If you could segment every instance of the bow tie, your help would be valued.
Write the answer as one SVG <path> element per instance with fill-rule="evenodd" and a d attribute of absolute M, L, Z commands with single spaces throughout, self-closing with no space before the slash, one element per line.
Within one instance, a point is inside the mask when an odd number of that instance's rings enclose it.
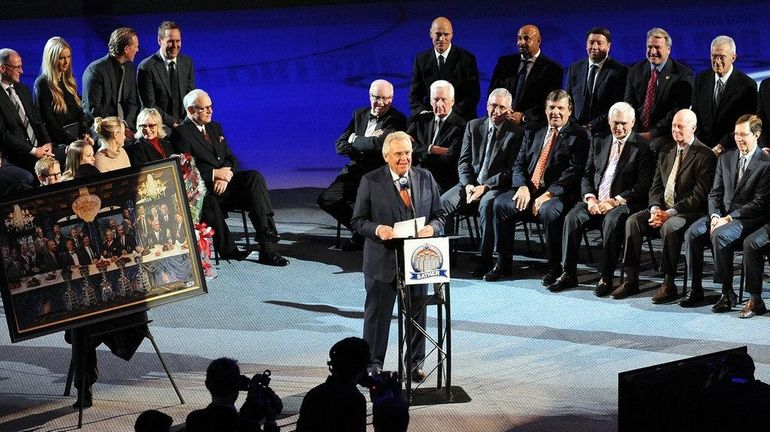
<path fill-rule="evenodd" d="M 369 120 L 373 120 L 377 121 L 379 120 L 379 116 L 374 115 L 370 113 L 369 116 Z"/>

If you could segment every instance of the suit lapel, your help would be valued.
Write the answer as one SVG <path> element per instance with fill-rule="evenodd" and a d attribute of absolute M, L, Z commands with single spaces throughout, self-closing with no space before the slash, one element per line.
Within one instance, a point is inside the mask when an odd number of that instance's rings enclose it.
<path fill-rule="evenodd" d="M 400 211 L 399 207 L 401 202 L 400 198 L 396 190 L 391 177 L 389 168 L 387 165 L 383 167 L 379 176 L 378 182 L 381 188 L 382 197 L 391 197 L 386 200 L 393 216 L 393 220 L 400 220 Z"/>
<path fill-rule="evenodd" d="M 761 154 L 757 154 L 757 149 L 750 159 L 743 176 L 742 177 L 740 182 L 738 182 L 735 188 L 735 195 L 746 184 L 756 166 L 757 166 L 760 155 Z M 739 157 L 739 152 L 730 152 L 735 154 L 734 159 L 730 163 L 735 171 L 735 176 L 736 182 L 739 169 L 738 163 Z"/>
<path fill-rule="evenodd" d="M 194 122 L 187 120 L 188 124 L 188 128 L 190 128 L 190 131 L 195 140 L 205 149 L 209 151 L 216 156 L 216 152 L 213 146 L 213 140 L 211 145 L 206 141 L 203 135 L 194 123 Z M 204 126 L 208 134 L 209 129 L 208 125 Z M 209 133 L 210 140 L 212 138 Z"/>
<path fill-rule="evenodd" d="M 18 124 L 23 128 L 23 122 L 20 117 L 16 108 L 9 94 L 4 90 L 0 88 L 2 95 L 0 99 L 14 115 Z"/>
<path fill-rule="evenodd" d="M 167 92 L 170 94 L 171 92 L 169 77 L 167 69 L 164 61 L 158 52 L 156 52 L 153 57 L 155 61 L 155 67 Z M 177 63 L 177 75 L 179 75 L 178 71 L 178 60 Z"/>
<path fill-rule="evenodd" d="M 540 153 L 544 145 L 545 135 L 547 134 L 548 128 L 544 128 L 537 131 L 534 138 L 531 152 L 531 156 L 528 170 L 530 175 L 534 172 Z"/>
<path fill-rule="evenodd" d="M 689 169 L 689 167 L 695 159 L 695 146 L 697 141 L 692 143 L 687 150 L 684 156 L 680 167 L 679 168 L 679 176 L 684 175 L 686 169 Z"/>
<path fill-rule="evenodd" d="M 617 175 L 628 161 L 630 158 L 632 153 L 635 148 L 634 133 L 632 133 L 628 138 L 625 143 L 619 157 L 618 163 L 615 169 L 615 179 L 620 178 Z"/>
<path fill-rule="evenodd" d="M 669 85 L 672 74 L 672 64 L 673 60 L 669 59 L 666 63 L 658 77 L 658 83 L 656 91 L 655 106 L 653 109 L 658 106 L 659 102 L 663 100 L 668 90 Z M 651 72 L 648 70 L 648 79 Z"/>
<path fill-rule="evenodd" d="M 417 207 L 421 200 L 421 189 L 420 184 L 421 178 L 416 172 L 413 168 L 410 168 L 409 174 L 411 185 L 411 193 L 412 205 L 416 216 L 418 214 Z"/>
<path fill-rule="evenodd" d="M 614 138 L 611 134 L 607 139 L 604 140 L 603 144 L 600 148 L 598 159 L 599 164 L 598 167 L 599 169 L 597 170 L 602 178 L 609 164 L 609 159 L 611 151 L 614 142 Z"/>
<path fill-rule="evenodd" d="M 587 84 L 588 74 L 587 70 L 588 66 L 588 59 L 584 59 L 579 63 L 579 68 L 576 86 L 572 93 L 575 95 L 584 95 Z M 586 101 L 585 101 L 583 97 L 575 97 L 574 99 L 576 103 L 573 115 L 578 116 L 581 114 Z"/>

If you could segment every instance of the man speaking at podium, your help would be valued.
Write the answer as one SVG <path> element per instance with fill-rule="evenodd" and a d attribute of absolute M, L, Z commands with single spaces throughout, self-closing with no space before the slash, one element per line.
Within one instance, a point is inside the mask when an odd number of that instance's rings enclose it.
<path fill-rule="evenodd" d="M 419 168 L 412 168 L 412 146 L 410 136 L 403 132 L 393 132 L 386 137 L 382 149 L 382 153 L 387 165 L 370 172 L 362 178 L 358 191 L 351 224 L 356 231 L 365 238 L 363 264 L 366 294 L 364 317 L 363 338 L 369 343 L 372 353 L 372 363 L 368 372 L 373 373 L 381 372 L 386 352 L 393 309 L 396 296 L 395 286 L 396 278 L 396 250 L 403 245 L 396 242 L 387 242 L 395 237 L 393 225 L 397 222 L 425 216 L 425 226 L 416 233 L 418 237 L 430 237 L 443 231 L 445 215 L 441 205 L 439 189 L 429 171 Z M 427 377 L 421 368 L 425 355 L 425 337 L 417 332 L 413 332 L 411 343 L 410 375 L 413 381 L 421 382 Z M 425 315 L 419 306 L 421 298 L 427 294 L 427 285 L 414 285 L 409 287 L 412 294 L 414 318 L 420 326 L 425 327 Z"/>

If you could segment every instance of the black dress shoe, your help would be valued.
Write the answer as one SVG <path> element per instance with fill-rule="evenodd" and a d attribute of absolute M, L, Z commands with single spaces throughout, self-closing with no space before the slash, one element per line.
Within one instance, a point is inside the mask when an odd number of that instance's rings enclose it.
<path fill-rule="evenodd" d="M 762 299 L 757 302 L 750 298 L 746 305 L 742 309 L 739 313 L 739 318 L 749 318 L 753 317 L 757 315 L 764 315 L 767 311 L 766 307 Z"/>
<path fill-rule="evenodd" d="M 492 268 L 493 267 L 492 263 L 488 262 L 483 262 L 476 267 L 470 273 L 471 277 L 482 277 L 488 273 Z"/>
<path fill-rule="evenodd" d="M 734 293 L 726 294 L 723 293 L 717 303 L 712 307 L 712 311 L 716 313 L 721 313 L 728 312 L 732 310 L 732 306 L 736 303 L 736 297 Z"/>
<path fill-rule="evenodd" d="M 704 301 L 704 294 L 702 288 L 700 289 L 695 288 L 690 290 L 687 294 L 685 298 L 680 301 L 679 305 L 684 308 L 689 308 L 697 306 Z"/>
<path fill-rule="evenodd" d="M 411 376 L 411 380 L 414 382 L 420 383 L 426 380 L 427 379 L 427 375 L 421 368 L 417 368 L 412 371 Z"/>
<path fill-rule="evenodd" d="M 483 276 L 483 280 L 492 282 L 493 281 L 498 281 L 504 277 L 512 274 L 512 267 L 510 263 L 506 264 L 502 264 L 498 263 L 487 273 Z"/>
<path fill-rule="evenodd" d="M 548 286 L 547 289 L 552 292 L 558 292 L 562 291 L 566 289 L 577 287 L 578 283 L 576 275 L 572 274 L 562 273 L 562 275 L 553 283 Z"/>
<path fill-rule="evenodd" d="M 259 263 L 274 266 L 287 266 L 289 263 L 289 261 L 277 252 L 268 252 L 266 253 L 260 253 L 259 259 Z"/>
<path fill-rule="evenodd" d="M 598 297 L 602 297 L 610 294 L 613 290 L 613 284 L 612 279 L 605 278 L 601 278 L 596 287 L 594 291 L 594 295 Z"/>
<path fill-rule="evenodd" d="M 255 241 L 258 243 L 266 242 L 271 243 L 276 243 L 280 241 L 280 236 L 276 230 L 272 228 L 260 226 L 256 228 Z"/>
<path fill-rule="evenodd" d="M 228 260 L 242 261 L 246 259 L 250 254 L 250 252 L 248 251 L 241 251 L 237 249 L 227 254 L 223 254 L 222 257 L 223 259 Z"/>
<path fill-rule="evenodd" d="M 561 271 L 559 271 L 549 270 L 542 278 L 542 284 L 546 287 L 555 283 L 558 277 L 561 273 Z"/>

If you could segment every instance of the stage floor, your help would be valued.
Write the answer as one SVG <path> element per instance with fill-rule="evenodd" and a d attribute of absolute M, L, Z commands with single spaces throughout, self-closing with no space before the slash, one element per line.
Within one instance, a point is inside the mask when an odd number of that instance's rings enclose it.
<path fill-rule="evenodd" d="M 757 365 L 756 378 L 770 381 L 770 337 L 765 316 L 742 321 L 735 312 L 716 316 L 707 307 L 685 310 L 675 304 L 656 306 L 650 303 L 654 284 L 650 281 L 642 294 L 620 301 L 592 296 L 594 280 L 584 271 L 583 286 L 554 295 L 541 287 L 542 260 L 517 256 L 518 279 L 489 283 L 467 277 L 473 266 L 468 253 L 461 253 L 452 271 L 453 359 L 452 384 L 463 388 L 472 399 L 470 403 L 413 407 L 410 431 L 466 432 L 471 431 L 613 431 L 617 429 L 617 373 L 746 344 Z M 327 377 L 326 361 L 330 345 L 347 336 L 361 336 L 364 294 L 360 252 L 333 251 L 335 223 L 314 205 L 318 189 L 272 190 L 277 222 L 283 237 L 279 250 L 292 261 L 287 268 L 274 268 L 256 264 L 257 251 L 245 262 L 222 262 L 218 277 L 208 283 L 208 295 L 159 307 L 150 312 L 151 329 L 188 403 L 180 405 L 148 340 L 129 363 L 99 349 L 100 378 L 94 389 L 94 407 L 85 411 L 85 431 L 130 430 L 139 412 L 156 408 L 171 415 L 178 430 L 189 412 L 210 402 L 204 384 L 206 366 L 213 359 L 224 355 L 239 360 L 242 372 L 249 375 L 272 369 L 272 387 L 284 401 L 282 431 L 293 431 L 303 394 Z M 75 429 L 78 414 L 71 407 L 75 397 L 62 397 L 71 350 L 60 333 L 13 345 L 4 330 L 0 336 L 0 431 L 58 431 Z M 397 369 L 396 324 L 393 320 L 386 369 Z M 239 217 L 228 220 L 236 235 L 242 235 Z M 435 320 L 429 318 L 429 329 L 434 331 Z M 659 281 L 651 271 L 647 280 Z"/>

